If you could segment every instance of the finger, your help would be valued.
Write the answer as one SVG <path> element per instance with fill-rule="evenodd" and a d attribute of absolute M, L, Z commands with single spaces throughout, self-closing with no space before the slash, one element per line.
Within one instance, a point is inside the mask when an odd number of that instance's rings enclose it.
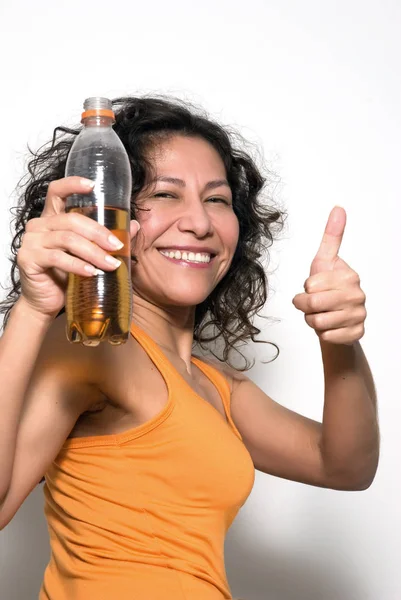
<path fill-rule="evenodd" d="M 330 265 L 328 268 L 333 265 L 337 257 L 342 241 L 346 223 L 346 211 L 341 207 L 335 206 L 330 213 L 322 240 L 319 248 L 314 260 Z"/>
<path fill-rule="evenodd" d="M 326 271 L 318 273 L 307 278 L 304 284 L 304 288 L 306 292 L 311 293 L 329 290 L 332 289 L 343 289 L 348 286 L 355 284 L 359 284 L 360 280 L 358 274 L 353 270 L 341 259 L 338 259 L 346 266 L 341 269 L 330 271 Z"/>
<path fill-rule="evenodd" d="M 341 310 L 347 306 L 347 298 L 343 291 L 335 290 L 331 290 L 312 294 L 306 293 L 297 294 L 292 301 L 295 307 L 306 314 L 311 314 L 329 311 Z"/>
<path fill-rule="evenodd" d="M 112 266 L 108 264 L 106 265 L 101 264 L 101 269 L 96 268 L 91 262 L 86 262 L 79 257 L 59 249 L 51 249 L 41 248 L 37 254 L 37 263 L 41 269 L 51 268 L 55 269 L 61 281 L 65 281 L 65 275 L 68 273 L 73 273 L 78 275 L 87 276 L 94 275 L 105 272 L 105 270 L 115 270 L 119 265 Z"/>
<path fill-rule="evenodd" d="M 363 324 L 358 325 L 350 328 L 348 327 L 330 330 L 322 332 L 318 334 L 320 339 L 327 342 L 338 344 L 351 345 L 355 342 L 362 338 L 365 332 L 365 328 Z"/>
<path fill-rule="evenodd" d="M 121 265 L 121 260 L 111 254 L 95 243 L 79 235 L 72 231 L 55 231 L 46 233 L 43 237 L 42 248 L 52 250 L 57 249 L 55 255 L 59 256 L 58 250 L 62 250 L 87 262 L 101 269 L 114 269 Z"/>
<path fill-rule="evenodd" d="M 47 218 L 37 218 L 29 220 L 26 225 L 26 234 L 35 233 L 43 234 L 49 232 L 57 232 L 58 236 L 74 232 L 86 239 L 91 241 L 108 250 L 113 251 L 120 250 L 125 241 L 118 238 L 107 228 L 93 219 L 79 213 L 65 213 L 63 212 Z M 129 237 L 127 232 L 126 237 Z"/>
<path fill-rule="evenodd" d="M 305 314 L 305 320 L 309 326 L 318 331 L 324 331 L 337 329 L 345 327 L 352 327 L 356 326 L 364 321 L 363 314 L 359 311 L 339 310 L 337 311 L 323 312 L 312 314 Z"/>
<path fill-rule="evenodd" d="M 65 199 L 72 194 L 88 194 L 93 188 L 95 184 L 93 181 L 76 176 L 72 176 L 53 181 L 49 184 L 48 191 L 46 196 L 45 203 L 41 216 L 45 217 L 65 211 Z"/>

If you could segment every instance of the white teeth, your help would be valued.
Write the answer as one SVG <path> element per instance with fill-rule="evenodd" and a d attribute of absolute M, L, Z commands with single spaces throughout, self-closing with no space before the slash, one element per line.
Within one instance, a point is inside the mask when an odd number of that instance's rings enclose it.
<path fill-rule="evenodd" d="M 211 259 L 211 255 L 207 253 L 198 253 L 175 250 L 175 251 L 164 250 L 160 250 L 161 254 L 170 258 L 178 260 L 184 260 L 189 262 L 202 263 L 209 263 Z"/>

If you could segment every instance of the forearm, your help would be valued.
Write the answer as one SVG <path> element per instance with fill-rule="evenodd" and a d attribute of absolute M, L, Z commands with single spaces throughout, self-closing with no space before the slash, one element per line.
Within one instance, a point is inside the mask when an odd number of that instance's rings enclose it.
<path fill-rule="evenodd" d="M 321 341 L 321 346 L 325 383 L 325 395 L 321 447 L 324 464 L 328 476 L 343 482 L 345 487 L 349 486 L 356 489 L 368 487 L 373 480 L 377 467 L 379 455 L 379 432 L 377 416 L 377 401 L 374 381 L 366 358 L 359 342 L 355 342 L 352 346 L 332 344 Z"/>
<path fill-rule="evenodd" d="M 0 340 L 0 494 L 0 504 L 6 492 L 10 480 L 14 458 L 18 427 L 25 396 L 39 351 L 51 321 L 35 317 L 21 297 L 14 306 L 10 314 L 10 319 Z"/>

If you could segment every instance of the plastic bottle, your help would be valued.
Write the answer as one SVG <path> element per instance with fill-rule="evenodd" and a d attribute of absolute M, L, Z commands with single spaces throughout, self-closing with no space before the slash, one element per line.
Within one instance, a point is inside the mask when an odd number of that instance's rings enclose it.
<path fill-rule="evenodd" d="M 114 121 L 114 114 L 111 101 L 107 98 L 93 97 L 85 100 L 82 118 L 83 128 L 72 145 L 66 164 L 66 176 L 76 175 L 88 178 L 95 182 L 95 187 L 91 193 L 83 195 L 72 194 L 66 201 L 66 212 L 79 212 L 105 226 L 124 243 L 123 248 L 111 253 L 122 262 L 116 270 L 88 277 L 69 274 L 66 297 L 67 335 L 68 340 L 73 343 L 81 343 L 88 346 L 97 346 L 100 342 L 107 341 L 114 345 L 125 343 L 128 339 L 132 315 L 132 303 L 130 233 L 131 171 L 127 153 L 120 139 L 112 128 Z"/>

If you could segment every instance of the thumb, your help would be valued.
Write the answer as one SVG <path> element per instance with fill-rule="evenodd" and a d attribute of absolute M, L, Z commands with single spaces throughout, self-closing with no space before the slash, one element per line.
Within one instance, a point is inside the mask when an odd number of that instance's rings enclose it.
<path fill-rule="evenodd" d="M 330 213 L 325 229 L 320 245 L 311 266 L 311 275 L 324 270 L 333 270 L 337 259 L 343 236 L 346 224 L 346 212 L 341 206 L 335 206 Z"/>
<path fill-rule="evenodd" d="M 140 223 L 136 220 L 131 220 L 130 223 L 130 234 L 131 240 L 136 236 L 140 228 Z"/>

